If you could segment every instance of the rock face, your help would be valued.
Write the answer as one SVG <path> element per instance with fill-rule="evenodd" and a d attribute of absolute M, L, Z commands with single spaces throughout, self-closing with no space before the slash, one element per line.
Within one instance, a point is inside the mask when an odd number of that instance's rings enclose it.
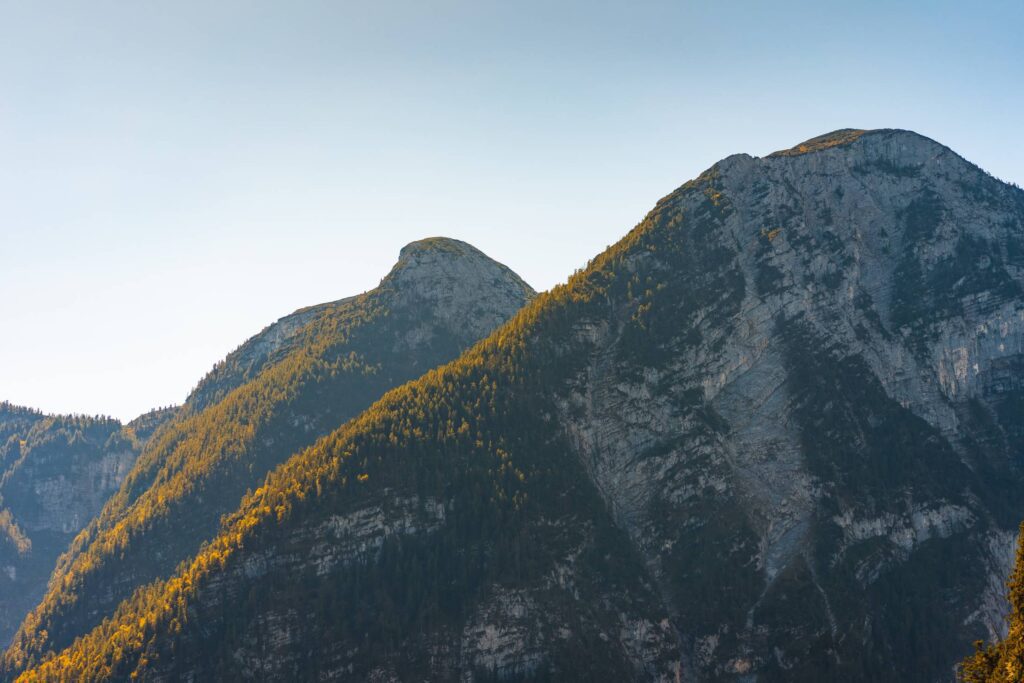
<path fill-rule="evenodd" d="M 113 419 L 48 415 L 6 404 L 0 404 L 0 517 L 3 539 L 0 543 L 0 640 L 8 644 L 20 622 L 41 597 L 57 558 L 74 535 L 99 513 L 105 502 L 118 488 L 132 466 L 144 441 L 158 425 L 166 411 L 147 414 L 125 427 Z"/>
<path fill-rule="evenodd" d="M 563 423 L 617 520 L 647 559 L 656 580 L 671 591 L 700 676 L 796 680 L 818 678 L 925 680 L 947 677 L 972 638 L 1003 632 L 1003 596 L 1023 495 L 1019 487 L 1024 425 L 1024 193 L 993 179 L 934 141 L 903 131 L 843 131 L 768 158 L 730 157 L 660 205 L 656 212 L 683 225 L 678 236 L 695 254 L 683 270 L 653 280 L 681 279 L 674 302 L 655 293 L 635 310 L 651 325 L 675 325 L 638 359 L 628 324 L 609 318 L 580 321 L 576 334 L 593 349 L 590 363 L 560 400 Z M 657 251 L 637 257 L 638 272 L 666 271 Z"/>
<path fill-rule="evenodd" d="M 405 246 L 396 265 L 376 289 L 362 295 L 303 309 L 276 322 L 240 346 L 203 379 L 173 420 L 152 439 L 115 495 L 60 559 L 49 592 L 23 625 L 16 648 L 36 654 L 69 645 L 72 639 L 95 626 L 137 587 L 169 573 L 215 533 L 221 516 L 233 510 L 247 490 L 257 487 L 277 464 L 360 412 L 387 391 L 454 357 L 510 317 L 533 296 L 533 290 L 511 271 L 462 241 L 433 237 Z"/>
<path fill-rule="evenodd" d="M 1024 489 L 1024 191 L 997 181 L 936 142 L 906 131 L 843 130 L 764 158 L 732 155 L 659 202 L 641 224 L 564 286 L 546 293 L 457 361 L 385 396 L 358 418 L 290 458 L 226 518 L 213 541 L 173 576 L 137 592 L 110 619 L 30 673 L 40 679 L 204 679 L 235 675 L 287 679 L 862 681 L 948 680 L 974 639 L 1005 632 L 1003 582 L 1010 569 Z M 34 664 L 17 645 L 7 655 L 8 672 Z M 397 344 L 432 337 L 418 331 Z"/>
<path fill-rule="evenodd" d="M 443 238 L 429 238 L 408 244 L 401 250 L 398 262 L 383 282 L 393 292 L 395 308 L 432 311 L 434 315 L 424 319 L 397 342 L 396 349 L 414 352 L 437 337 L 440 330 L 465 330 L 466 337 L 474 340 L 484 338 L 502 324 L 533 295 L 532 289 L 510 270 L 500 267 L 478 250 L 465 242 Z M 479 289 L 473 292 L 467 291 L 467 282 Z"/>

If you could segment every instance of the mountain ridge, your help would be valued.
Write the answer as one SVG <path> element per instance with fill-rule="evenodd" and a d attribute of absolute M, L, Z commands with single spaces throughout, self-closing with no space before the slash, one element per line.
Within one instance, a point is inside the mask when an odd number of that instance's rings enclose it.
<path fill-rule="evenodd" d="M 908 132 L 885 131 L 835 143 L 828 134 L 799 155 L 729 157 L 661 200 L 639 225 L 563 285 L 543 294 L 458 359 L 386 394 L 366 412 L 286 461 L 225 520 L 214 541 L 168 579 L 143 587 L 94 630 L 24 675 L 24 680 L 245 675 L 399 680 L 414 673 L 438 679 L 741 680 L 932 680 L 948 677 L 974 638 L 1005 631 L 1002 581 L 1010 570 L 1020 507 L 1024 338 L 1024 192 L 995 180 L 938 143 Z"/>
<path fill-rule="evenodd" d="M 446 250 L 447 239 L 416 250 L 418 258 L 403 257 L 377 288 L 357 296 L 305 309 L 296 325 L 293 314 L 266 328 L 217 365 L 184 405 L 176 419 L 158 433 L 117 492 L 60 559 L 44 603 L 26 619 L 16 644 L 34 652 L 54 641 L 62 647 L 129 594 L 135 586 L 156 579 L 196 551 L 247 490 L 256 487 L 271 467 L 366 407 L 385 390 L 451 358 L 521 306 L 534 293 L 517 275 L 475 249 Z M 463 324 L 471 311 L 476 319 Z"/>

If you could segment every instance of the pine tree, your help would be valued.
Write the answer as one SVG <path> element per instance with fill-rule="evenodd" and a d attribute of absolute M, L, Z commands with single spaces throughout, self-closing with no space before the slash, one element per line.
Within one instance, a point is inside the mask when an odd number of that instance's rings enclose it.
<path fill-rule="evenodd" d="M 965 683 L 1018 683 L 1024 679 L 1024 524 L 1021 524 L 1015 567 L 1008 583 L 1011 611 L 1007 636 L 1000 642 L 986 646 L 980 641 L 975 642 L 976 652 L 961 664 L 960 678 Z"/>

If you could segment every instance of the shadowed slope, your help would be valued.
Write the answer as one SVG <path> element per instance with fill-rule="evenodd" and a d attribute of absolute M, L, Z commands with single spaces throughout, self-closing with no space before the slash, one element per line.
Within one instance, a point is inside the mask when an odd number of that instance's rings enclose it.
<path fill-rule="evenodd" d="M 166 420 L 174 409 L 152 411 L 126 425 L 109 418 L 81 416 L 54 416 L 0 402 L 0 568 L 0 642 L 8 643 L 25 616 L 42 596 L 57 559 L 77 532 L 99 513 L 108 497 L 115 493 L 147 440 Z"/>

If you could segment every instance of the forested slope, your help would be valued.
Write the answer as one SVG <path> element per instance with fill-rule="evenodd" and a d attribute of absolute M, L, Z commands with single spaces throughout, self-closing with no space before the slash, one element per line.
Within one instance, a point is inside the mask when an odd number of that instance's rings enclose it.
<path fill-rule="evenodd" d="M 451 359 L 513 314 L 533 293 L 516 275 L 466 243 L 436 237 L 407 245 L 390 274 L 372 291 L 284 318 L 244 345 L 202 381 L 176 419 L 153 438 L 119 490 L 63 556 L 44 599 L 24 623 L 5 661 L 10 672 L 53 648 L 61 649 L 97 624 L 138 586 L 167 574 L 215 534 L 221 515 L 234 510 L 247 490 L 256 487 L 276 464 L 364 409 L 387 390 Z"/>
<path fill-rule="evenodd" d="M 962 663 L 960 674 L 962 680 L 966 683 L 1015 683 L 1024 679 L 1024 534 L 1020 533 L 1014 571 L 1008 582 L 1010 608 L 1009 623 L 1006 636 L 997 642 L 986 645 L 978 641 L 976 653 Z M 1024 533 L 1024 525 L 1020 530 Z"/>
<path fill-rule="evenodd" d="M 0 402 L 0 576 L 0 642 L 8 643 L 21 621 L 42 596 L 57 559 L 77 532 L 98 514 L 109 496 L 116 492 L 147 440 L 174 409 L 154 410 L 124 426 L 116 420 L 102 417 L 47 415 L 35 410 Z"/>

